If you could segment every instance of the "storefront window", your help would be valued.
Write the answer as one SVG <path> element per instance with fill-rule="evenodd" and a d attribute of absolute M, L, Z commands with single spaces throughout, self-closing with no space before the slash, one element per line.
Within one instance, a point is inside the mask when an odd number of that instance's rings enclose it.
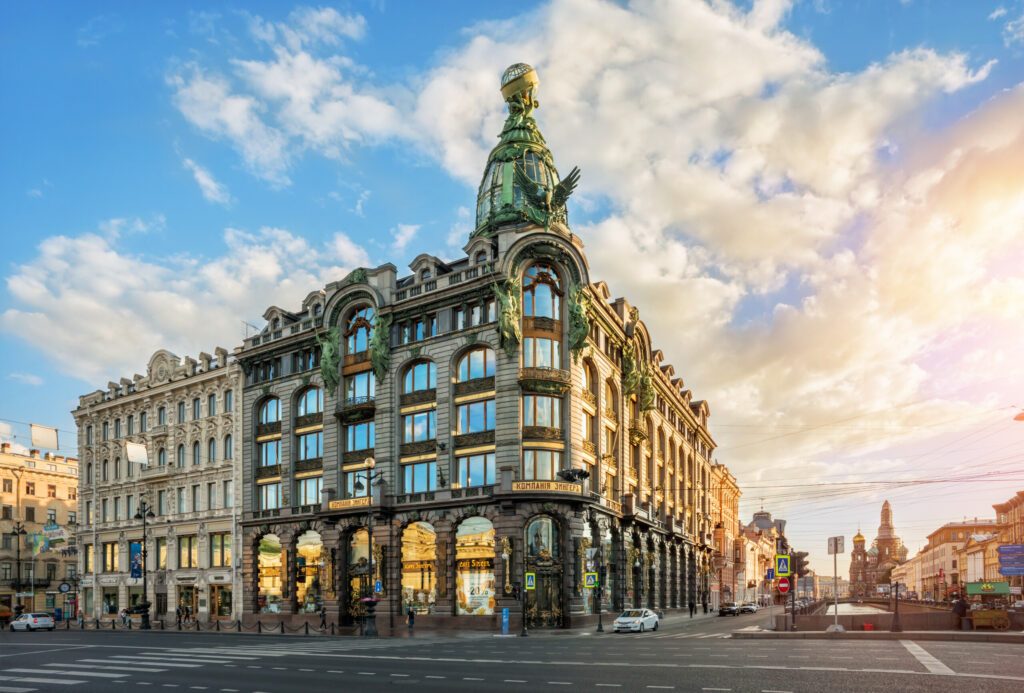
<path fill-rule="evenodd" d="M 495 603 L 495 578 L 494 567 L 495 545 L 495 531 L 491 522 L 483 517 L 472 517 L 462 522 L 459 526 L 456 537 L 457 596 L 456 614 L 461 615 L 489 615 L 494 613 Z"/>
<path fill-rule="evenodd" d="M 313 613 L 318 612 L 322 604 L 322 588 L 321 577 L 324 573 L 325 560 L 324 555 L 324 547 L 320 534 L 312 530 L 308 530 L 299 537 L 297 545 L 297 579 L 296 592 L 300 612 Z"/>
<path fill-rule="evenodd" d="M 436 598 L 436 532 L 432 526 L 425 522 L 414 522 L 405 529 L 402 536 L 402 598 L 406 609 L 412 607 L 417 613 L 432 614 Z"/>
<path fill-rule="evenodd" d="M 366 529 L 359 529 L 352 533 L 349 540 L 347 560 L 349 587 L 349 613 L 353 616 L 362 616 L 364 612 L 363 607 L 359 600 L 363 597 L 369 595 L 370 586 L 369 563 L 370 550 L 369 543 L 369 535 Z"/>
<path fill-rule="evenodd" d="M 258 549 L 258 607 L 260 613 L 279 613 L 282 596 L 282 582 L 284 558 L 280 538 L 274 534 L 267 534 L 261 538 Z"/>
<path fill-rule="evenodd" d="M 118 611 L 118 602 L 117 587 L 104 587 L 102 592 L 103 606 L 103 613 L 109 615 L 116 614 Z"/>

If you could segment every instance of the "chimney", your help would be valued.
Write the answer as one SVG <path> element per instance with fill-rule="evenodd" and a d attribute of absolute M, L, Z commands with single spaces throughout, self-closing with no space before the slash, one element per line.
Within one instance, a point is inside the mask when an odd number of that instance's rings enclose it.
<path fill-rule="evenodd" d="M 3 442 L 5 443 L 0 444 L 0 453 L 8 453 L 10 452 L 11 444 L 7 442 Z"/>
<path fill-rule="evenodd" d="M 47 461 L 51 461 L 53 460 L 53 456 L 51 452 L 46 452 L 44 456 L 44 457 Z"/>
<path fill-rule="evenodd" d="M 199 359 L 201 366 L 202 371 L 206 372 L 210 370 L 212 358 L 211 355 L 205 352 L 201 352 L 199 355 Z"/>
<path fill-rule="evenodd" d="M 40 450 L 38 449 L 31 449 L 30 448 L 29 453 L 32 458 L 39 459 L 40 457 Z"/>

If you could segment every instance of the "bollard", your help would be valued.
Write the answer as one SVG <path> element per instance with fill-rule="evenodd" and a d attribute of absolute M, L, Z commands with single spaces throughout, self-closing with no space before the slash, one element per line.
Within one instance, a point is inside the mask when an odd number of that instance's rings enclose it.
<path fill-rule="evenodd" d="M 216 622 L 216 631 L 219 632 L 220 632 L 220 623 L 219 618 Z"/>
<path fill-rule="evenodd" d="M 309 634 L 309 624 L 307 621 L 305 624 L 305 635 L 308 636 Z"/>
<path fill-rule="evenodd" d="M 132 628 L 132 620 L 129 616 L 128 621 L 128 629 L 131 630 Z"/>
<path fill-rule="evenodd" d="M 112 630 L 116 630 L 116 621 L 113 619 L 111 619 L 111 628 Z"/>
<path fill-rule="evenodd" d="M 261 620 L 258 620 L 257 623 L 257 631 L 258 633 L 262 633 L 262 625 Z"/>
<path fill-rule="evenodd" d="M 240 617 L 237 622 L 236 631 L 240 633 L 241 631 L 242 633 L 242 623 Z"/>
<path fill-rule="evenodd" d="M 98 630 L 100 629 L 100 622 L 98 618 L 96 618 L 95 621 L 95 629 Z"/>
<path fill-rule="evenodd" d="M 198 619 L 196 619 L 195 622 L 195 630 L 198 632 L 200 629 L 200 625 Z"/>

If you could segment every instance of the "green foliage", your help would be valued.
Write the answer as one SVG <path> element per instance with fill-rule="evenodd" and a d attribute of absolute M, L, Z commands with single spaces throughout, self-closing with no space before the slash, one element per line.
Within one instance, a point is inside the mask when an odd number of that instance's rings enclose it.
<path fill-rule="evenodd" d="M 321 350 L 320 366 L 321 374 L 327 393 L 332 396 L 339 385 L 340 377 L 340 332 L 337 327 L 333 327 L 326 332 L 326 339 L 321 339 L 320 334 L 315 335 Z"/>
<path fill-rule="evenodd" d="M 623 348 L 623 388 L 626 395 L 637 395 L 640 411 L 649 411 L 655 407 L 655 391 L 652 371 L 649 364 L 641 360 L 637 353 L 637 349 L 633 342 L 628 342 Z"/>
<path fill-rule="evenodd" d="M 371 365 L 378 382 L 382 382 L 388 370 L 390 359 L 390 329 L 392 321 L 392 316 L 377 314 L 369 346 Z"/>
<path fill-rule="evenodd" d="M 505 281 L 494 285 L 494 292 L 499 304 L 498 326 L 501 345 L 509 357 L 515 357 L 522 339 L 521 326 L 522 311 L 521 298 L 521 280 L 518 275 L 510 272 Z"/>
<path fill-rule="evenodd" d="M 569 292 L 569 347 L 574 363 L 578 362 L 580 356 L 585 347 L 590 328 L 589 312 L 590 308 L 590 296 L 581 285 L 573 284 Z"/>

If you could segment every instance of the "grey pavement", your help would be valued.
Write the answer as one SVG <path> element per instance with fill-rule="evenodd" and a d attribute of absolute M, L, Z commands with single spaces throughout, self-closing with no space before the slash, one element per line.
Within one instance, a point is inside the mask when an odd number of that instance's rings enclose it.
<path fill-rule="evenodd" d="M 892 691 L 1018 691 L 1024 689 L 1024 658 L 1020 646 L 994 643 L 887 642 L 756 641 L 731 638 L 732 629 L 755 627 L 765 620 L 760 614 L 734 618 L 668 619 L 656 633 L 614 635 L 577 631 L 555 635 L 538 631 L 527 638 L 499 637 L 489 633 L 417 634 L 412 638 L 308 638 L 292 636 L 104 631 L 0 634 L 0 693 L 64 690 L 78 692 L 160 689 L 229 693 L 393 690 L 396 685 L 423 691 L 728 691 L 766 693 Z"/>

